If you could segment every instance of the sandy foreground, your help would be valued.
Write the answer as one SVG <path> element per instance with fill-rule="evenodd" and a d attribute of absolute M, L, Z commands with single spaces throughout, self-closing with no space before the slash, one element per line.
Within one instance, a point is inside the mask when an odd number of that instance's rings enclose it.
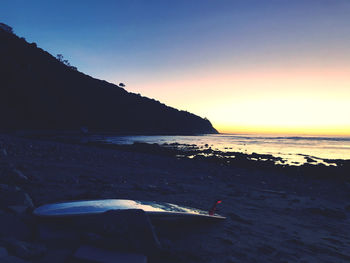
<path fill-rule="evenodd" d="M 47 242 L 37 237 L 38 222 L 31 214 L 32 209 L 43 204 L 71 200 L 101 199 L 108 198 L 161 201 L 208 210 L 216 199 L 223 201 L 216 212 L 227 217 L 226 221 L 211 223 L 187 223 L 164 225 L 152 224 L 160 243 L 160 252 L 148 256 L 148 262 L 340 262 L 350 262 L 350 183 L 342 180 L 320 179 L 314 179 L 299 175 L 285 174 L 278 170 L 259 170 L 255 168 L 245 168 L 225 167 L 218 164 L 195 160 L 186 160 L 173 157 L 110 149 L 20 138 L 7 135 L 0 135 L 0 258 L 5 262 L 77 262 L 73 255 L 83 241 L 79 240 L 75 243 L 65 246 Z M 25 200 L 16 201 L 17 196 L 11 192 L 26 194 Z"/>

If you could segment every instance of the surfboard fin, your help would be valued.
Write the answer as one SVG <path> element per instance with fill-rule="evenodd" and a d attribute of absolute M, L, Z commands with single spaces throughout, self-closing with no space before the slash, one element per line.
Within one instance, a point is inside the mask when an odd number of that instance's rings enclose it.
<path fill-rule="evenodd" d="M 212 207 L 208 212 L 209 215 L 214 215 L 216 210 L 217 205 L 223 202 L 221 201 L 223 200 L 217 200 Z"/>

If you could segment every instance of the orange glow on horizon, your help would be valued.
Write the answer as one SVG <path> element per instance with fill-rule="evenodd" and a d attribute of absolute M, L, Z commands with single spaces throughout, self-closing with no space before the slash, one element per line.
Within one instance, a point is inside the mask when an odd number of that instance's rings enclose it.
<path fill-rule="evenodd" d="M 173 107 L 191 112 L 200 116 L 208 118 L 219 132 L 226 133 L 296 134 L 303 135 L 335 135 L 350 136 L 350 69 L 346 67 L 310 67 L 302 68 L 294 67 L 256 69 L 237 69 L 233 68 L 222 71 L 214 71 L 209 74 L 205 71 L 194 72 L 190 75 L 186 74 L 181 75 L 177 74 L 160 77 L 155 83 L 149 83 L 146 88 L 143 81 L 134 85 L 132 91 L 138 93 L 142 89 L 141 93 L 145 96 L 153 98 Z"/>
<path fill-rule="evenodd" d="M 343 136 L 347 137 L 350 136 L 350 126 L 338 127 L 271 127 L 255 126 L 257 127 L 251 126 L 244 126 L 240 127 L 238 126 L 234 127 L 222 126 L 217 126 L 213 125 L 220 133 L 235 134 L 250 134 L 283 135 L 288 135 L 295 136 L 293 135 L 301 136 L 305 135 L 306 136 Z"/>

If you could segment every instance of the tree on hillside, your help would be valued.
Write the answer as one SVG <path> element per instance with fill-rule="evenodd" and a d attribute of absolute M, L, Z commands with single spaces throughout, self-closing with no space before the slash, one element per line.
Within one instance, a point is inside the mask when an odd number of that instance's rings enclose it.
<path fill-rule="evenodd" d="M 77 70 L 77 68 L 71 65 L 67 59 L 64 59 L 64 56 L 61 54 L 57 54 L 56 57 L 57 60 L 63 64 L 74 70 Z"/>
<path fill-rule="evenodd" d="M 13 28 L 7 25 L 8 24 L 0 23 L 0 29 L 4 30 L 9 33 L 14 34 L 13 29 Z"/>
<path fill-rule="evenodd" d="M 56 57 L 59 62 L 63 63 L 64 58 L 62 54 L 57 54 Z"/>
<path fill-rule="evenodd" d="M 123 83 L 119 83 L 119 85 L 118 86 L 123 88 L 127 86 Z"/>

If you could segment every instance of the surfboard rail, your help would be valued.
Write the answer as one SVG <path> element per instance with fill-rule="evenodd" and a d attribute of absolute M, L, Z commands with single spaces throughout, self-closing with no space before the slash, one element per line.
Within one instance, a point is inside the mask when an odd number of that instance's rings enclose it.
<path fill-rule="evenodd" d="M 83 216 L 86 215 L 100 214 L 112 210 L 142 209 L 149 217 L 162 218 L 193 218 L 218 219 L 221 220 L 226 219 L 223 216 L 198 209 L 164 202 L 142 201 L 122 199 L 102 199 L 100 200 L 90 200 L 74 201 L 42 205 L 34 210 L 33 213 L 35 216 L 48 218 L 61 217 Z"/>

